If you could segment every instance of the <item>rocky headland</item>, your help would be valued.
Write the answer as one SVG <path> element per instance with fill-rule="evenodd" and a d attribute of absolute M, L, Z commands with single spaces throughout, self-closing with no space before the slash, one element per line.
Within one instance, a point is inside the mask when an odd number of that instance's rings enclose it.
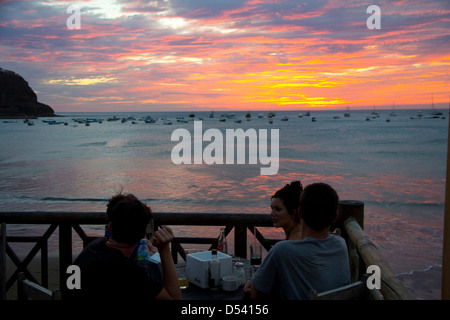
<path fill-rule="evenodd" d="M 12 71 L 0 68 L 0 118 L 12 119 L 23 118 L 51 117 L 55 116 L 54 111 L 51 107 L 45 104 L 38 102 L 36 93 L 31 88 L 25 80 L 18 74 Z"/>

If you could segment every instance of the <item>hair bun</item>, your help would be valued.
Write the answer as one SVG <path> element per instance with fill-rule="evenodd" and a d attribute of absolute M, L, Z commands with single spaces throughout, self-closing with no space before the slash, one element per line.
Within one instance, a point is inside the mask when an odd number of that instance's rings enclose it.
<path fill-rule="evenodd" d="M 300 192 L 302 192 L 303 188 L 303 187 L 300 181 L 294 181 L 289 185 L 290 187 L 291 188 L 296 189 Z"/>

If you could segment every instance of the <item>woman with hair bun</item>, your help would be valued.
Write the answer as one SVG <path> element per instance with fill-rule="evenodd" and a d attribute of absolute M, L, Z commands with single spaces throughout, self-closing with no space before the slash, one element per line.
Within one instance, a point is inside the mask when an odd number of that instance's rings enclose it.
<path fill-rule="evenodd" d="M 294 181 L 286 185 L 275 193 L 271 198 L 271 215 L 273 222 L 275 228 L 283 228 L 286 236 L 286 240 L 301 240 L 301 234 L 300 219 L 298 213 L 300 197 L 303 187 L 300 181 Z"/>

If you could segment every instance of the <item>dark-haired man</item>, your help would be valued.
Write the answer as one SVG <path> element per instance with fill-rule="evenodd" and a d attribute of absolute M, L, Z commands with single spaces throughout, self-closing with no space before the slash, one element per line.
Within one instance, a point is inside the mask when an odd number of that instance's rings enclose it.
<path fill-rule="evenodd" d="M 299 213 L 302 233 L 302 240 L 296 241 L 280 241 L 270 250 L 262 265 L 252 278 L 249 286 L 243 291 L 249 291 L 252 299 L 273 298 L 287 300 L 309 299 L 311 289 L 321 292 L 336 288 L 350 283 L 350 271 L 347 247 L 343 238 L 330 233 L 330 226 L 336 218 L 339 198 L 335 190 L 326 183 L 315 183 L 305 187 L 300 197 Z"/>
<path fill-rule="evenodd" d="M 156 247 L 159 252 L 161 261 L 163 283 L 155 282 L 148 274 L 146 269 L 138 265 L 132 255 L 140 240 L 145 237 L 147 225 L 152 217 L 151 209 L 131 194 L 118 194 L 110 199 L 107 206 L 108 228 L 111 236 L 97 239 L 91 242 L 80 254 L 73 263 L 81 268 L 81 289 L 63 290 L 64 298 L 90 300 L 106 299 L 115 300 L 138 300 L 145 299 L 150 300 L 155 299 L 159 300 L 180 299 L 181 295 L 176 269 L 170 251 L 170 243 L 173 238 L 172 230 L 168 227 L 161 227 L 146 244 L 152 251 Z"/>

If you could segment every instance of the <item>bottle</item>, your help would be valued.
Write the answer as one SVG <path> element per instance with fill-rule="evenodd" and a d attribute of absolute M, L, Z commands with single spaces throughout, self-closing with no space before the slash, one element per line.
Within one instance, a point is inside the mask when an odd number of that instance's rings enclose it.
<path fill-rule="evenodd" d="M 109 238 L 111 235 L 108 228 L 108 225 L 105 225 L 105 235 L 103 235 L 107 238 Z"/>
<path fill-rule="evenodd" d="M 221 273 L 220 266 L 220 262 L 218 258 L 217 257 L 217 251 L 216 249 L 212 249 L 211 254 L 211 258 L 209 262 L 208 282 L 210 290 L 215 291 L 219 289 Z"/>
<path fill-rule="evenodd" d="M 233 275 L 238 277 L 240 280 L 239 286 L 241 285 L 245 285 L 247 279 L 246 276 L 245 266 L 243 262 L 236 262 L 234 266 Z"/>
<path fill-rule="evenodd" d="M 138 265 L 144 266 L 147 262 L 147 259 L 149 256 L 150 255 L 149 250 L 146 243 L 146 239 L 141 239 L 139 249 L 138 247 L 137 256 L 137 261 Z"/>
<path fill-rule="evenodd" d="M 218 240 L 217 250 L 222 253 L 227 254 L 227 242 L 224 230 L 224 228 L 220 228 L 220 234 Z"/>

